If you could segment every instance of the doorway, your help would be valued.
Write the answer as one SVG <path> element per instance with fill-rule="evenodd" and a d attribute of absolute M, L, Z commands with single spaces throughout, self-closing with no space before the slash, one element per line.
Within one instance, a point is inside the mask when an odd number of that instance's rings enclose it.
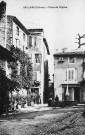
<path fill-rule="evenodd" d="M 77 87 L 74 89 L 74 100 L 76 100 L 79 104 L 80 100 L 80 89 L 81 88 Z"/>

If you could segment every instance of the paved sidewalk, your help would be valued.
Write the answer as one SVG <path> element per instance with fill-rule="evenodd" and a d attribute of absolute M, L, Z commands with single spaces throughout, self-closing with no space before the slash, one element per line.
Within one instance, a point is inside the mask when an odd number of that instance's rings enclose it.
<path fill-rule="evenodd" d="M 10 115 L 18 113 L 22 113 L 31 112 L 39 111 L 52 110 L 53 108 L 52 107 L 48 107 L 48 104 L 35 104 L 31 106 L 29 106 L 22 108 L 19 106 L 17 107 L 19 108 L 15 110 L 15 111 L 7 113 L 8 114 L 5 113 L 1 115 Z"/>
<path fill-rule="evenodd" d="M 20 108 L 16 110 L 22 112 L 27 112 L 40 111 L 48 110 L 52 110 L 52 107 L 48 107 L 48 104 L 35 104 L 31 106 L 28 106 L 24 108 L 18 107 Z"/>
<path fill-rule="evenodd" d="M 4 115 L 10 115 L 14 114 L 21 113 L 33 112 L 40 111 L 53 110 L 55 108 L 59 109 L 60 108 L 62 107 L 50 107 L 49 108 L 48 104 L 35 104 L 31 106 L 29 106 L 22 108 L 19 106 L 18 109 L 15 110 L 15 111 L 7 113 L 8 114 L 1 114 Z M 74 108 L 77 109 L 82 107 L 84 107 L 79 104 L 78 106 L 65 107 L 64 109 L 68 109 L 66 108 L 70 109 Z M 64 108 L 62 108 L 62 109 L 63 109 Z"/>

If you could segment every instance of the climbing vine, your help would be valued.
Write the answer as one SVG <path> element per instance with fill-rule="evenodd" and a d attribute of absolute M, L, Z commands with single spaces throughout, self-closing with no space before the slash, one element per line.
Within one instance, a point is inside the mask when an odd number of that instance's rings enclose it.
<path fill-rule="evenodd" d="M 11 48 L 11 50 L 16 58 L 14 62 L 10 62 L 10 65 L 12 69 L 11 77 L 13 81 L 17 83 L 16 88 L 18 87 L 21 88 L 29 89 L 31 87 L 32 83 L 32 64 L 29 56 L 25 52 L 20 50 L 20 49 L 16 47 L 16 49 L 13 45 Z"/>

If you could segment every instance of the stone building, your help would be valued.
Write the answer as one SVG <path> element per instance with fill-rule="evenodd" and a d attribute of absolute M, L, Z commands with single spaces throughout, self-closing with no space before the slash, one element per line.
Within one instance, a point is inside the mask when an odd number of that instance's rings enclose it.
<path fill-rule="evenodd" d="M 66 96 L 67 96 L 70 98 L 67 100 L 71 101 L 84 102 L 85 100 L 85 83 L 84 85 L 85 81 L 85 60 L 84 62 L 85 57 L 85 53 L 84 51 L 74 50 L 76 51 L 64 52 L 58 52 L 54 54 L 54 86 L 55 96 L 58 95 L 60 101 L 64 101 L 66 100 Z"/>
<path fill-rule="evenodd" d="M 30 33 L 28 42 L 29 42 L 28 50 L 27 51 L 31 58 L 33 65 L 33 76 L 34 84 L 32 88 L 31 87 L 31 92 L 35 93 L 35 94 L 40 96 L 40 100 L 42 104 L 45 102 L 46 102 L 44 98 L 46 97 L 44 96 L 48 94 L 46 93 L 48 90 L 48 79 L 47 81 L 48 75 L 48 61 L 47 63 L 48 59 L 47 56 L 50 54 L 49 49 L 47 42 L 47 41 L 44 37 L 44 33 L 43 29 L 28 29 L 28 30 Z"/>
<path fill-rule="evenodd" d="M 9 62 L 14 61 L 15 61 L 15 57 L 13 55 L 11 51 L 10 53 L 10 51 L 6 49 L 6 4 L 3 0 L 0 4 L 0 114 L 1 114 L 7 110 L 8 109 L 9 101 L 9 90 L 11 93 L 11 89 L 13 85 L 12 79 L 11 81 L 10 76 L 10 72 L 9 74 L 10 69 L 8 69 L 8 66 L 7 66 Z"/>
<path fill-rule="evenodd" d="M 16 49 L 16 47 L 22 50 L 23 51 L 25 51 L 28 45 L 28 40 L 27 42 L 28 37 L 27 39 L 29 33 L 25 27 L 17 17 L 13 16 L 7 15 L 7 34 L 6 47 L 9 51 L 11 49 L 9 48 L 13 45 Z"/>
<path fill-rule="evenodd" d="M 12 16 L 8 15 L 7 18 L 7 30 L 6 47 L 9 51 L 12 45 L 16 48 L 16 47 L 20 49 L 26 53 L 27 54 L 28 54 L 31 59 L 32 64 L 33 68 L 33 81 L 34 83 L 32 88 L 31 89 L 30 93 L 27 94 L 33 93 L 33 94 L 38 96 L 39 94 L 40 98 L 40 101 L 38 102 L 44 103 L 45 99 L 44 101 L 44 96 L 46 92 L 46 90 L 45 91 L 44 93 L 44 89 L 45 89 L 49 90 L 47 89 L 48 87 L 48 81 L 47 84 L 47 88 L 46 87 L 44 79 L 46 79 L 47 75 L 46 74 L 46 78 L 44 74 L 47 72 L 48 73 L 47 55 L 49 54 L 49 50 L 47 42 L 45 38 L 43 37 L 44 35 L 43 29 L 29 29 L 27 30 L 23 24 L 14 16 Z M 34 102 L 37 103 L 36 99 Z"/>
<path fill-rule="evenodd" d="M 43 29 L 31 29 L 27 30 L 26 28 L 17 17 L 8 15 L 6 17 L 6 3 L 2 2 L 1 4 L 2 4 L 0 9 L 4 10 L 3 11 L 3 16 L 1 16 L 0 21 L 0 53 L 0 62 L 1 68 L 4 68 L 6 72 L 6 76 L 11 80 L 11 74 L 12 70 L 9 65 L 10 63 L 10 61 L 14 61 L 15 59 L 12 52 L 11 53 L 11 48 L 13 45 L 16 49 L 16 47 L 20 49 L 30 56 L 33 67 L 33 81 L 34 83 L 31 89 L 31 93 L 32 93 L 38 96 L 39 95 L 40 97 L 39 102 L 41 103 L 45 103 L 47 102 L 48 88 L 48 55 L 50 54 L 49 49 L 47 42 L 47 41 L 44 37 L 44 33 Z M 20 64 L 18 61 L 18 70 L 20 70 Z M 3 6 L 2 5 L 4 5 L 4 8 Z M 6 55 L 3 55 L 4 54 Z M 36 101 L 35 102 L 36 104 Z"/>
<path fill-rule="evenodd" d="M 6 28 L 6 4 L 3 0 L 0 4 L 0 45 L 4 47 L 7 47 L 5 46 L 5 42 Z"/>
<path fill-rule="evenodd" d="M 6 3 L 2 1 L 0 4 L 0 49 L 1 47 L 0 52 L 1 50 L 0 57 L 0 64 L 1 68 L 5 69 L 6 73 L 6 74 L 10 79 L 11 72 L 11 68 L 9 66 L 10 59 L 12 60 L 14 60 L 10 58 L 14 57 L 11 51 L 11 46 L 14 46 L 15 48 L 17 47 L 21 49 L 23 51 L 25 51 L 27 46 L 27 42 L 28 44 L 27 39 L 28 39 L 27 37 L 29 33 L 23 24 L 14 16 L 6 15 Z M 4 60 L 2 60 L 2 57 L 4 57 Z M 1 14 L 2 12 L 2 16 Z"/>
<path fill-rule="evenodd" d="M 14 46 L 16 49 L 16 47 L 20 49 L 20 50 L 25 52 L 28 45 L 28 40 L 27 42 L 29 32 L 27 30 L 23 24 L 19 21 L 19 19 L 14 16 L 7 15 L 7 19 L 5 20 L 7 20 L 6 25 L 6 49 L 10 51 L 11 51 L 11 47 Z M 9 75 L 10 73 L 11 75 L 11 69 L 9 67 L 9 63 L 7 64 L 8 70 L 7 69 Z M 20 73 L 20 63 L 18 60 L 18 71 L 19 69 L 18 73 Z"/>
<path fill-rule="evenodd" d="M 7 66 L 9 62 L 14 60 L 15 59 L 12 53 L 12 51 L 11 53 L 8 49 L 7 51 L 6 41 L 6 37 L 7 33 L 5 32 L 7 32 L 6 25 L 6 4 L 3 0 L 0 4 L 0 12 L 1 14 L 2 12 L 2 16 L 0 13 L 0 66 L 6 73 L 6 75 L 9 79 L 10 78 L 10 74 L 9 73 L 10 69 L 8 69 L 8 66 Z"/>

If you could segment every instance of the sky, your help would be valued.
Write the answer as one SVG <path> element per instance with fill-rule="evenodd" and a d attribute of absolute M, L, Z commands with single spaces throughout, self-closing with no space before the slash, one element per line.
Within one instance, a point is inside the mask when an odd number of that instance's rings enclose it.
<path fill-rule="evenodd" d="M 52 66 L 51 65 L 49 71 L 50 69 L 51 74 L 53 74 L 53 55 L 57 49 L 59 50 L 66 47 L 67 48 L 70 50 L 75 49 L 78 47 L 78 44 L 74 42 L 76 42 L 79 41 L 75 38 L 78 38 L 78 32 L 81 36 L 85 34 L 85 0 L 4 0 L 7 4 L 7 14 L 16 16 L 28 29 L 31 28 L 43 28 L 44 30 L 44 36 L 47 40 L 49 46 L 50 54 L 51 54 L 49 58 L 50 59 L 49 62 Z"/>

